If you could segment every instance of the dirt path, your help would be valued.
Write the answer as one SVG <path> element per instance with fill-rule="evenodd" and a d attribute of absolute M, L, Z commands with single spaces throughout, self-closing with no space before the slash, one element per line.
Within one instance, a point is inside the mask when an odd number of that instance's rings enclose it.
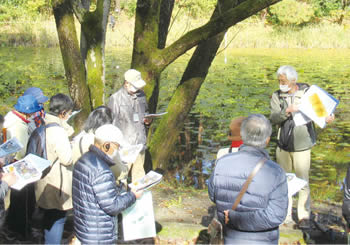
<path fill-rule="evenodd" d="M 158 230 L 156 242 L 160 244 L 174 243 L 183 244 L 208 243 L 208 237 L 206 232 L 207 226 L 211 219 L 213 204 L 209 199 L 206 190 L 200 191 L 190 188 L 185 188 L 181 187 L 175 188 L 170 186 L 165 182 L 162 183 L 152 188 L 155 215 Z M 312 206 L 313 213 L 311 225 L 309 229 L 303 230 L 298 229 L 296 225 L 280 225 L 280 244 L 328 244 L 332 243 L 341 244 L 346 244 L 346 237 L 343 227 L 344 223 L 341 217 L 341 209 L 340 205 L 335 205 L 316 203 Z M 292 214 L 295 215 L 295 209 Z"/>
<path fill-rule="evenodd" d="M 118 243 L 133 244 L 207 244 L 209 238 L 206 231 L 215 207 L 208 197 L 207 190 L 196 190 L 193 188 L 176 187 L 172 186 L 163 180 L 161 183 L 151 188 L 153 200 L 153 204 L 156 222 L 157 235 L 156 238 L 146 239 L 128 242 L 117 241 Z M 343 227 L 344 223 L 341 217 L 341 209 L 340 205 L 333 205 L 318 203 L 313 203 L 312 209 L 313 213 L 312 217 L 314 221 L 311 225 L 310 229 L 304 230 L 300 230 L 294 225 L 280 225 L 280 244 L 346 244 L 346 237 Z M 16 244 L 33 243 L 38 244 L 43 242 L 41 231 L 35 231 L 34 236 L 30 239 L 25 240 L 21 239 L 15 234 L 9 234 L 2 230 L 0 232 L 0 244 Z M 63 243 L 68 244 L 73 234 L 73 217 L 70 213 L 66 222 Z"/>

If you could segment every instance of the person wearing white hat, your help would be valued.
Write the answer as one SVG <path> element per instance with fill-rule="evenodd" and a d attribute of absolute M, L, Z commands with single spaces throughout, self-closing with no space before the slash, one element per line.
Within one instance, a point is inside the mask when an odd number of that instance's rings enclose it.
<path fill-rule="evenodd" d="M 117 231 L 117 215 L 121 212 L 135 203 L 136 199 L 142 195 L 143 191 L 132 190 L 128 192 L 123 192 L 122 187 L 117 185 L 115 178 L 110 168 L 115 164 L 114 158 L 119 152 L 119 147 L 127 144 L 122 133 L 118 128 L 111 124 L 106 124 L 99 127 L 95 132 L 95 138 L 94 145 L 90 145 L 89 151 L 81 156 L 74 166 L 72 188 L 74 223 L 74 229 L 76 237 L 79 242 L 75 241 L 75 244 L 98 244 L 102 243 L 109 244 L 115 244 L 118 236 Z"/>
<path fill-rule="evenodd" d="M 143 144 L 146 150 L 146 141 L 147 139 L 146 126 L 150 126 L 151 120 L 144 115 L 148 113 L 148 106 L 145 94 L 142 89 L 146 84 L 142 78 L 140 72 L 134 69 L 130 69 L 124 73 L 124 85 L 115 93 L 109 99 L 108 107 L 111 109 L 114 116 L 113 123 L 116 126 L 122 131 L 126 141 L 131 145 Z M 132 181 L 142 178 L 145 174 L 144 166 L 145 152 L 143 149 L 133 164 L 128 165 L 131 170 Z"/>

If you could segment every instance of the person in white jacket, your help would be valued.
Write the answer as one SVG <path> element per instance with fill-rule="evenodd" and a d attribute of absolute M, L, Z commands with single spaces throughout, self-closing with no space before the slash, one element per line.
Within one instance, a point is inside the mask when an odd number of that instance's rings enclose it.
<path fill-rule="evenodd" d="M 90 145 L 94 145 L 95 133 L 96 129 L 104 125 L 113 123 L 113 115 L 111 109 L 105 106 L 99 106 L 94 110 L 90 113 L 84 125 L 82 132 L 75 136 L 72 143 L 73 157 L 73 163 L 75 163 L 84 153 L 88 152 Z M 125 182 L 128 174 L 128 165 L 122 163 L 120 159 L 114 159 L 115 165 L 111 166 L 111 170 L 117 180 L 120 180 Z"/>
<path fill-rule="evenodd" d="M 19 142 L 23 145 L 23 148 L 14 155 L 13 161 L 22 159 L 25 155 L 28 141 L 30 135 L 28 129 L 28 124 L 36 112 L 40 111 L 42 107 L 32 95 L 24 95 L 18 98 L 17 102 L 14 106 L 14 110 L 12 110 L 6 114 L 3 127 L 5 128 L 7 141 L 15 136 Z M 27 188 L 23 188 L 21 191 L 9 190 L 4 200 L 5 209 L 7 210 L 6 225 L 8 229 L 24 237 L 28 235 L 28 226 L 25 217 L 25 211 L 24 206 L 27 194 Z"/>
<path fill-rule="evenodd" d="M 34 96 L 30 95 L 25 95 L 18 98 L 17 102 L 14 106 L 14 110 L 11 111 L 6 114 L 4 124 L 4 128 L 6 128 L 7 134 L 7 138 L 8 140 L 14 137 L 16 137 L 23 146 L 23 147 L 20 151 L 16 153 L 15 158 L 16 160 L 20 160 L 25 156 L 27 143 L 29 138 L 28 125 L 32 116 L 38 111 L 42 110 L 42 107 L 37 101 Z"/>

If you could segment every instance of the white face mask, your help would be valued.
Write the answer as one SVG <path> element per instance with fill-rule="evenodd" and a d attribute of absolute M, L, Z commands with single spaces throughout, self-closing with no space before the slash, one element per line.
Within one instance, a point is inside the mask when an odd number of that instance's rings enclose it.
<path fill-rule="evenodd" d="M 117 162 L 122 163 L 122 161 L 118 150 L 115 150 L 112 155 L 108 155 L 113 162 L 117 163 L 119 163 Z"/>
<path fill-rule="evenodd" d="M 26 120 L 30 121 L 34 121 L 34 120 L 36 116 L 37 115 L 33 114 Z"/>
<path fill-rule="evenodd" d="M 290 91 L 291 88 L 287 85 L 279 85 L 279 87 L 282 92 L 286 92 Z"/>
<path fill-rule="evenodd" d="M 129 88 L 130 92 L 135 93 L 139 90 L 135 87 L 131 85 Z"/>

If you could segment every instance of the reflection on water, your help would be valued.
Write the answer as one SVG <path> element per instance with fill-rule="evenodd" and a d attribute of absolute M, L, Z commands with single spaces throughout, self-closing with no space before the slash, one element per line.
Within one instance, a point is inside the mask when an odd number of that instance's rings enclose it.
<path fill-rule="evenodd" d="M 279 66 L 288 64 L 294 66 L 299 74 L 299 82 L 317 85 L 326 90 L 340 100 L 336 113 L 336 121 L 323 130 L 318 129 L 318 141 L 312 152 L 312 161 L 310 182 L 314 198 L 327 198 L 331 201 L 342 199 L 339 184 L 344 176 L 349 162 L 350 142 L 349 84 L 350 66 L 348 59 L 350 51 L 345 50 L 239 49 L 227 50 L 227 64 L 224 63 L 224 58 L 221 54 L 216 58 L 202 87 L 190 116 L 186 122 L 178 142 L 177 148 L 172 157 L 174 172 L 178 172 L 180 180 L 188 176 L 199 176 L 192 184 L 203 186 L 205 179 L 200 176 L 203 171 L 211 172 L 210 167 L 219 148 L 229 145 L 226 134 L 231 117 L 244 116 L 250 113 L 260 113 L 269 116 L 269 103 L 271 95 L 278 87 L 275 73 Z M 58 92 L 67 92 L 61 55 L 58 49 L 0 48 L 0 75 L 2 82 L 0 89 L 0 112 L 5 113 L 16 102 L 16 96 L 20 95 L 28 86 L 36 86 L 41 87 L 46 95 L 51 96 Z M 123 74 L 129 67 L 131 55 L 130 50 L 106 50 L 106 97 L 121 86 L 123 79 Z M 170 66 L 162 73 L 158 111 L 164 111 L 169 100 L 185 68 L 189 56 L 185 56 Z M 268 149 L 273 159 L 276 144 L 274 134 Z"/>

